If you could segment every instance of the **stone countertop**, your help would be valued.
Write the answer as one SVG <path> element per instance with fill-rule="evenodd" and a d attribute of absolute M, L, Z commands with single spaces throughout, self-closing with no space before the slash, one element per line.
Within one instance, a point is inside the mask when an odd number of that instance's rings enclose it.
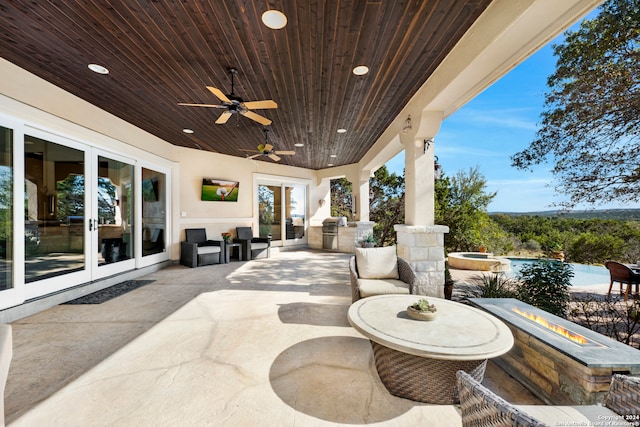
<path fill-rule="evenodd" d="M 500 319 L 481 310 L 459 303 L 432 297 L 427 299 L 438 308 L 436 320 L 430 321 L 420 321 L 409 318 L 405 308 L 421 299 L 421 295 L 382 295 L 362 299 L 351 305 L 348 312 L 348 319 L 351 325 L 366 337 L 380 344 L 395 350 L 418 356 L 446 360 L 478 360 L 496 357 L 508 352 L 513 345 L 514 341 L 511 331 Z"/>

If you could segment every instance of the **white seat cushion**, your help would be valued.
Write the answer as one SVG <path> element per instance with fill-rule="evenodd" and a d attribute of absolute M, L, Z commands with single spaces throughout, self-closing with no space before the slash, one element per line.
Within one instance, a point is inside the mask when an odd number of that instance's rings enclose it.
<path fill-rule="evenodd" d="M 221 251 L 221 247 L 219 246 L 200 246 L 202 247 L 198 247 L 198 255 L 211 254 L 216 253 L 220 253 Z"/>
<path fill-rule="evenodd" d="M 603 425 L 630 426 L 631 424 L 624 421 L 623 417 L 603 406 L 592 405 L 578 406 L 559 406 L 537 405 L 513 405 L 522 411 L 544 423 L 550 426 L 559 425 Z M 606 424 L 608 420 L 611 424 Z"/>
<path fill-rule="evenodd" d="M 409 284 L 397 279 L 358 279 L 358 287 L 362 298 L 378 295 L 391 294 L 410 294 L 410 288 Z"/>
<path fill-rule="evenodd" d="M 395 245 L 386 247 L 374 248 L 355 248 L 356 263 L 359 278 L 368 279 L 399 279 L 396 249 Z"/>

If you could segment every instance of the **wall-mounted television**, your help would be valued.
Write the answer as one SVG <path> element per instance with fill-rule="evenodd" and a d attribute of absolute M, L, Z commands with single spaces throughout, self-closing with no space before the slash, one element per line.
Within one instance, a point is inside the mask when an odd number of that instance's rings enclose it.
<path fill-rule="evenodd" d="M 217 179 L 210 179 L 204 178 L 202 182 L 202 201 L 214 201 L 237 202 L 238 198 L 239 185 L 239 181 L 229 181 Z"/>

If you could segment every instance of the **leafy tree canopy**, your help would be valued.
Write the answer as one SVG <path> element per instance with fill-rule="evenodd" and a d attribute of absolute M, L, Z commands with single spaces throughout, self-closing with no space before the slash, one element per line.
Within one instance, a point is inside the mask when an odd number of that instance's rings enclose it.
<path fill-rule="evenodd" d="M 405 195 L 404 176 L 400 176 L 394 173 L 389 173 L 387 166 L 383 166 L 376 170 L 373 177 L 369 180 L 370 190 L 370 220 L 375 222 L 374 230 L 374 234 L 381 247 L 384 246 L 395 244 L 396 240 L 396 234 L 394 228 L 394 224 L 404 224 L 404 219 Z"/>
<path fill-rule="evenodd" d="M 331 180 L 330 185 L 331 216 L 335 217 L 339 217 L 343 216 L 347 218 L 347 220 L 352 221 L 353 217 L 352 190 L 352 183 L 345 178 L 340 178 Z"/>
<path fill-rule="evenodd" d="M 541 123 L 535 139 L 528 148 L 512 156 L 512 166 L 523 169 L 548 161 L 554 161 L 552 172 L 556 178 L 556 192 L 569 196 L 569 201 L 560 205 L 572 207 L 579 203 L 600 204 L 613 201 L 638 201 L 640 194 L 636 191 L 640 177 L 640 47 L 640 0 L 608 0 L 602 5 L 596 19 L 582 21 L 579 30 L 566 32 L 563 44 L 554 45 L 554 54 L 558 57 L 556 71 L 548 79 L 549 92 L 545 96 L 544 111 L 541 116 Z"/>
<path fill-rule="evenodd" d="M 450 231 L 445 236 L 445 246 L 448 251 L 463 251 L 476 250 L 480 246 L 487 246 L 492 237 L 502 233 L 489 217 L 486 209 L 497 193 L 486 193 L 486 180 L 477 168 L 470 168 L 468 172 L 460 171 L 451 178 L 444 176 L 435 182 L 435 223 L 449 226 Z"/>

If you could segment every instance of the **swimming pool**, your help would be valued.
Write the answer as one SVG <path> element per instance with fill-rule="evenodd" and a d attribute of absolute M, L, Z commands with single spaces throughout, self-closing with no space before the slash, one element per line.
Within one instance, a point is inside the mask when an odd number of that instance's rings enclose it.
<path fill-rule="evenodd" d="M 582 264 L 570 263 L 573 267 L 574 276 L 571 281 L 572 286 L 581 286 L 609 284 L 610 280 L 609 271 L 603 266 L 598 266 Z M 535 259 L 527 259 L 509 258 L 511 261 L 511 270 L 509 274 L 510 277 L 515 277 L 523 265 L 532 263 Z"/>

